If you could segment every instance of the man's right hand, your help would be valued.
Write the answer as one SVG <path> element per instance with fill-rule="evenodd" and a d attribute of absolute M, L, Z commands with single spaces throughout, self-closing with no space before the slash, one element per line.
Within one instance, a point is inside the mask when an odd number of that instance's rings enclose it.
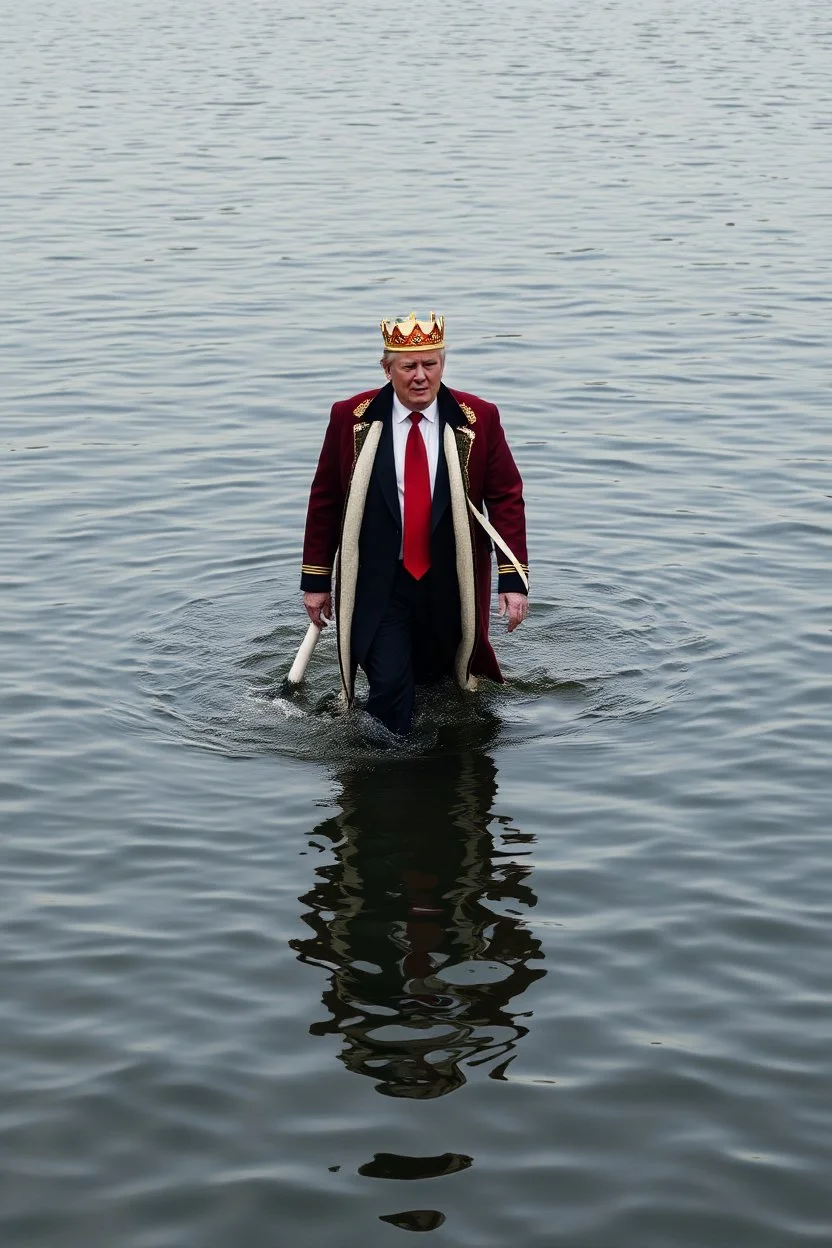
<path fill-rule="evenodd" d="M 303 597 L 303 603 L 311 622 L 321 629 L 326 626 L 326 620 L 332 620 L 332 595 L 328 592 L 304 592 Z"/>

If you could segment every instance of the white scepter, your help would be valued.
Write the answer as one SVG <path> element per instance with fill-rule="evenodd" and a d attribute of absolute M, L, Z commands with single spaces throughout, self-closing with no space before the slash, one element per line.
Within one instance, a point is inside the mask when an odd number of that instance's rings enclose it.
<path fill-rule="evenodd" d="M 287 684 L 295 686 L 300 684 L 303 680 L 309 661 L 322 632 L 322 628 L 315 624 L 310 622 L 309 626 L 286 679 Z"/>

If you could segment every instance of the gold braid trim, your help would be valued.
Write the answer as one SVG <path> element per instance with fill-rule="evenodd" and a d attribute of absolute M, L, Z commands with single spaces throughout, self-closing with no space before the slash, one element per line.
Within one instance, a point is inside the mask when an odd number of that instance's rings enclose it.
<path fill-rule="evenodd" d="M 372 401 L 371 398 L 365 398 L 353 409 L 353 415 L 359 420 L 361 419 Z"/>
<path fill-rule="evenodd" d="M 459 406 L 470 425 L 476 423 L 477 418 L 475 413 L 471 407 L 465 403 L 460 403 Z"/>
<path fill-rule="evenodd" d="M 453 431 L 456 443 L 466 494 L 470 492 L 468 473 L 468 465 L 475 435 L 472 430 L 464 426 L 457 426 Z"/>

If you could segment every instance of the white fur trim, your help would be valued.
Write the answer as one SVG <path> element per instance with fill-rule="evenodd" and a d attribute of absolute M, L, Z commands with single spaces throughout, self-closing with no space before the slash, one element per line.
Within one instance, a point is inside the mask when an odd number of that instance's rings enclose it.
<path fill-rule="evenodd" d="M 468 669 L 474 649 L 476 634 L 476 594 L 473 547 L 467 508 L 467 500 L 454 430 L 450 425 L 446 425 L 444 435 L 444 451 L 448 469 L 452 515 L 456 549 L 456 566 L 460 597 L 461 621 L 461 639 L 455 658 L 455 673 L 457 681 L 461 688 L 473 691 L 477 686 L 476 678 L 468 676 Z"/>
<path fill-rule="evenodd" d="M 347 703 L 351 702 L 353 694 L 351 644 L 351 628 L 354 611 L 359 559 L 359 538 L 371 473 L 382 432 L 382 421 L 373 421 L 355 464 L 344 514 L 338 562 L 338 649 L 342 680 L 342 694 Z"/>

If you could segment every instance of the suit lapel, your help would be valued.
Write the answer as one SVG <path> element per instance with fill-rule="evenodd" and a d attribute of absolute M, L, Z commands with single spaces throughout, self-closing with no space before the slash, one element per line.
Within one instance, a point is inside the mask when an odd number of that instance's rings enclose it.
<path fill-rule="evenodd" d="M 455 427 L 467 424 L 466 419 L 458 403 L 449 389 L 442 382 L 437 397 L 437 401 L 440 420 Z"/>
<path fill-rule="evenodd" d="M 450 503 L 450 488 L 447 463 L 444 451 L 444 430 L 446 423 L 456 427 L 467 422 L 458 404 L 449 390 L 442 383 L 437 396 L 440 448 L 432 505 L 431 526 L 434 529 Z"/>
<path fill-rule="evenodd" d="M 366 420 L 380 420 L 383 426 L 375 461 L 375 474 L 384 499 L 397 526 L 401 524 L 401 515 L 396 478 L 392 426 L 393 388 L 389 382 L 375 397 L 364 415 Z"/>
<path fill-rule="evenodd" d="M 450 500 L 450 491 L 448 469 L 444 449 L 444 422 L 440 419 L 438 423 L 439 450 L 436 475 L 432 500 L 431 517 L 431 530 L 434 530 L 449 504 Z"/>

